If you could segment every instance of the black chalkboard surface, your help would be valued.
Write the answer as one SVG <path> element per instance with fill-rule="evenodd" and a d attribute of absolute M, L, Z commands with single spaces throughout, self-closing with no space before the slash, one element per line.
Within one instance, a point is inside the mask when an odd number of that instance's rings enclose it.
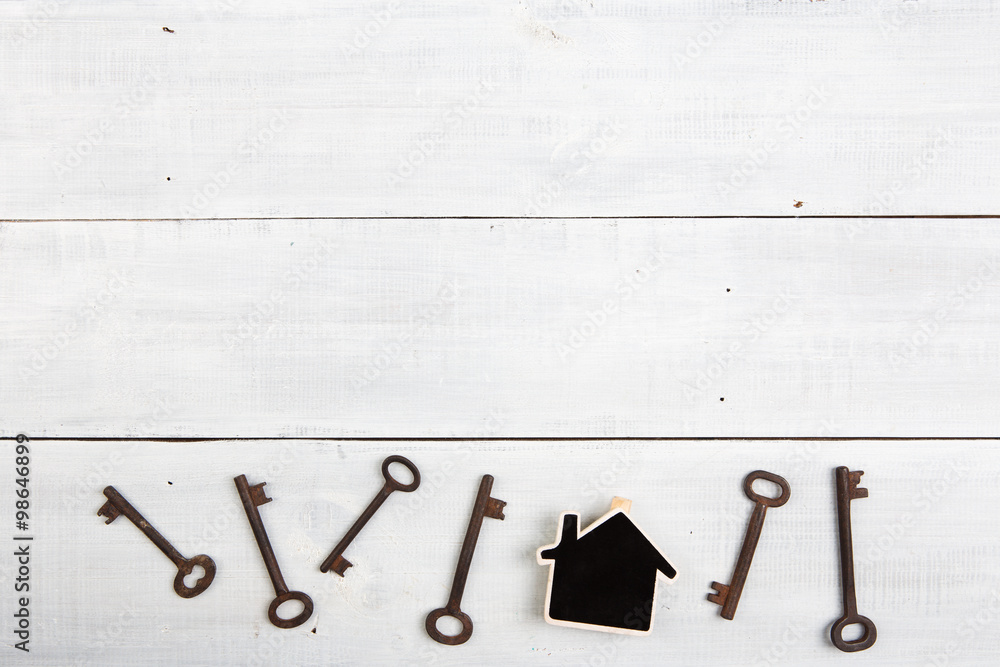
<path fill-rule="evenodd" d="M 545 618 L 548 623 L 626 634 L 645 634 L 651 631 L 655 607 L 657 579 L 661 575 L 671 582 L 676 576 L 676 571 L 656 545 L 629 516 L 630 501 L 616 498 L 610 511 L 580 533 L 579 514 L 565 511 L 560 517 L 556 543 L 538 549 L 538 563 L 551 566 L 545 605 Z"/>

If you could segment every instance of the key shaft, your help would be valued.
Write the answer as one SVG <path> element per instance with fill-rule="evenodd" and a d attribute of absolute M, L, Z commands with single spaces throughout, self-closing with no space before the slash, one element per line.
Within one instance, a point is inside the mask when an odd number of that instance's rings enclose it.
<path fill-rule="evenodd" d="M 851 514 L 851 499 L 848 489 L 849 483 L 846 466 L 837 469 L 837 502 L 842 593 L 845 614 L 856 614 L 857 610 Z"/>
<path fill-rule="evenodd" d="M 484 518 L 488 517 L 500 520 L 505 518 L 503 512 L 506 502 L 490 497 L 494 478 L 490 475 L 484 475 L 482 479 L 464 539 L 450 593 L 446 606 L 431 612 L 426 619 L 425 628 L 433 640 L 449 645 L 457 645 L 466 642 L 471 636 L 473 629 L 471 618 L 461 610 L 461 603 Z M 437 620 L 443 616 L 451 616 L 462 622 L 463 628 L 459 634 L 452 636 L 441 633 L 436 626 Z"/>
<path fill-rule="evenodd" d="M 103 493 L 118 511 L 143 532 L 175 565 L 179 566 L 186 561 L 182 554 L 138 512 L 132 504 L 126 499 L 112 486 L 107 486 Z M 106 513 L 104 506 L 97 514 L 108 517 L 106 523 L 111 523 L 118 515 L 110 516 Z"/>
<path fill-rule="evenodd" d="M 273 625 L 283 629 L 294 628 L 308 620 L 313 611 L 313 602 L 309 596 L 299 591 L 289 591 L 282 574 L 258 509 L 258 506 L 272 501 L 263 491 L 266 482 L 251 486 L 244 475 L 240 475 L 234 479 L 242 503 L 276 595 L 268 610 L 268 618 Z M 281 618 L 277 613 L 278 606 L 290 600 L 296 600 L 302 603 L 304 609 L 297 616 L 287 619 Z"/>
<path fill-rule="evenodd" d="M 868 489 L 858 487 L 863 471 L 851 471 L 845 466 L 840 466 L 835 471 L 837 494 L 838 523 L 843 614 L 831 627 L 831 640 L 838 649 L 845 652 L 854 652 L 868 649 L 876 642 L 877 630 L 873 622 L 868 618 L 858 614 L 857 607 L 853 547 L 851 508 L 851 500 L 868 497 Z M 855 640 L 845 640 L 842 635 L 846 627 L 855 624 L 862 625 L 863 634 Z"/>
<path fill-rule="evenodd" d="M 178 572 L 174 580 L 174 591 L 183 598 L 192 598 L 205 591 L 214 579 L 216 568 L 214 561 L 208 555 L 200 554 L 187 559 L 141 515 L 135 507 L 112 486 L 107 486 L 103 492 L 108 500 L 98 511 L 98 515 L 106 517 L 106 523 L 110 524 L 119 516 L 123 515 L 142 531 L 177 567 Z M 185 582 L 185 578 L 192 573 L 197 566 L 203 567 L 204 573 L 194 586 L 188 586 Z"/>
<path fill-rule="evenodd" d="M 338 575 L 343 577 L 346 569 L 353 565 L 343 557 L 343 553 L 385 501 L 393 490 L 384 486 L 320 566 L 321 572 L 328 572 L 332 567 Z"/>
<path fill-rule="evenodd" d="M 490 499 L 489 495 L 494 481 L 492 476 L 486 475 L 482 480 L 460 553 L 457 567 L 449 597 L 447 608 L 458 611 L 463 596 L 476 546 L 484 518 L 487 504 Z"/>
<path fill-rule="evenodd" d="M 740 553 L 729 584 L 725 585 L 715 581 L 710 586 L 717 592 L 708 595 L 708 600 L 722 606 L 720 615 L 727 620 L 733 620 L 745 585 L 762 530 L 768 507 L 779 507 L 786 503 L 790 495 L 790 487 L 785 479 L 773 473 L 758 470 L 747 475 L 743 483 L 745 495 L 755 503 L 749 520 Z M 765 479 L 778 485 L 781 491 L 779 496 L 773 498 L 757 494 L 751 485 L 758 479 Z"/>
<path fill-rule="evenodd" d="M 746 530 L 742 547 L 725 595 L 725 601 L 720 615 L 727 620 L 733 620 L 741 596 L 743 591 L 761 533 L 766 514 L 767 506 L 756 502 Z"/>
<path fill-rule="evenodd" d="M 245 475 L 240 475 L 234 479 L 254 536 L 276 594 L 280 595 L 288 592 L 288 588 L 285 582 L 258 509 L 258 505 L 252 497 L 252 492 Z M 267 483 L 262 483 L 255 486 L 263 497 L 263 486 Z M 272 501 L 264 496 L 263 503 Z"/>
<path fill-rule="evenodd" d="M 411 492 L 418 488 L 420 481 L 419 471 L 413 463 L 406 458 L 398 455 L 386 457 L 382 464 L 382 474 L 385 479 L 385 483 L 379 492 L 320 566 L 320 571 L 325 572 L 332 570 L 342 577 L 348 568 L 352 567 L 352 563 L 342 556 L 344 552 L 390 495 L 394 491 Z M 414 478 L 409 484 L 404 484 L 395 479 L 388 470 L 391 463 L 400 463 L 409 469 Z"/>

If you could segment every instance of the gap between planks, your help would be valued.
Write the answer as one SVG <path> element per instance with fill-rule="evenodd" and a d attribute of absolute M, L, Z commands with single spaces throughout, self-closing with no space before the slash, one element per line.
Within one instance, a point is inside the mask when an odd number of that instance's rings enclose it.
<path fill-rule="evenodd" d="M 391 216 L 297 216 L 249 217 L 168 218 L 57 218 L 53 219 L 39 218 L 0 219 L 0 223 L 83 222 L 188 222 L 237 221 L 331 221 L 364 220 L 386 221 L 391 220 L 643 220 L 685 220 L 754 219 L 773 220 L 840 219 L 1000 219 L 1000 214 L 928 214 L 862 215 L 854 214 L 844 215 L 828 214 L 806 215 L 742 215 L 632 215 L 610 216 L 516 216 L 494 215 L 458 216 L 450 215 L 430 216 L 426 215 L 414 216 L 397 215 Z"/>

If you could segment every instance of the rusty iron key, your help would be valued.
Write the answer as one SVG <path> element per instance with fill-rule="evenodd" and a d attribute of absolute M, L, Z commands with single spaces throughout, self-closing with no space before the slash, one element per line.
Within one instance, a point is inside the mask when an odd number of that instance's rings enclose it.
<path fill-rule="evenodd" d="M 97 515 L 106 517 L 105 524 L 109 524 L 123 514 L 135 525 L 174 563 L 178 570 L 174 580 L 174 591 L 183 598 L 192 598 L 204 592 L 212 582 L 216 573 L 216 565 L 210 557 L 203 554 L 188 558 L 183 557 L 113 486 L 107 486 L 103 492 L 108 500 L 98 511 Z M 191 588 L 185 584 L 184 578 L 191 574 L 195 566 L 201 566 L 205 573 Z"/>
<path fill-rule="evenodd" d="M 708 600 L 722 606 L 721 616 L 728 620 L 733 620 L 746 580 L 760 535 L 768 507 L 780 507 L 786 503 L 790 495 L 790 487 L 785 479 L 773 473 L 759 470 L 747 474 L 743 484 L 745 495 L 755 503 L 749 522 L 742 547 L 729 586 L 714 581 L 711 586 L 716 592 L 708 595 Z M 758 479 L 768 480 L 778 485 L 782 491 L 776 499 L 759 495 L 753 489 L 751 484 Z"/>
<path fill-rule="evenodd" d="M 868 489 L 858 487 L 863 471 L 851 471 L 845 465 L 835 469 L 841 565 L 841 577 L 844 613 L 831 627 L 831 638 L 834 645 L 840 650 L 846 652 L 861 651 L 871 647 L 876 642 L 877 632 L 874 623 L 868 618 L 858 614 L 854 573 L 853 545 L 850 504 L 853 499 L 868 498 Z M 844 640 L 843 635 L 845 628 L 856 623 L 863 627 L 863 634 L 856 640 Z"/>
<path fill-rule="evenodd" d="M 484 475 L 482 479 L 461 551 L 450 595 L 446 606 L 430 612 L 425 620 L 425 628 L 429 636 L 437 642 L 448 645 L 458 645 L 468 641 L 472 634 L 473 626 L 471 618 L 460 609 L 461 602 L 474 553 L 484 517 L 501 520 L 505 518 L 503 512 L 506 502 L 490 497 L 494 478 L 490 475 Z M 463 629 L 456 635 L 445 635 L 437 629 L 437 621 L 444 616 L 450 616 L 460 621 Z"/>
<path fill-rule="evenodd" d="M 289 591 L 284 580 L 258 510 L 259 506 L 272 501 L 264 492 L 265 481 L 250 487 L 245 475 L 239 475 L 234 480 L 250 524 L 276 594 L 268 609 L 268 618 L 274 626 L 284 629 L 297 627 L 309 619 L 313 611 L 313 603 L 310 597 L 301 591 Z M 278 616 L 277 610 L 280 605 L 291 600 L 297 600 L 303 604 L 303 611 L 293 618 L 285 619 Z"/>
<path fill-rule="evenodd" d="M 337 574 L 343 577 L 346 570 L 353 564 L 343 557 L 343 553 L 393 491 L 411 492 L 416 490 L 420 483 L 419 471 L 413 463 L 403 456 L 394 455 L 386 458 L 382 464 L 381 471 L 385 480 L 385 484 L 368 506 L 321 565 L 320 570 L 327 573 L 331 569 Z M 408 468 L 414 479 L 408 484 L 404 484 L 395 479 L 389 470 L 389 466 L 393 463 L 399 463 Z"/>

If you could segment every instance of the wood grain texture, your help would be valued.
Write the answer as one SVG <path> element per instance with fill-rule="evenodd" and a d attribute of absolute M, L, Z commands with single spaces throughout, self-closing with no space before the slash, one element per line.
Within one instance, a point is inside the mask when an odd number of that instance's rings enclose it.
<path fill-rule="evenodd" d="M 1000 315 L 1000 228 L 975 221 L 613 220 L 531 221 L 487 220 L 108 222 L 57 222 L 0 225 L 0 280 L 3 284 L 0 358 L 7 375 L 0 387 L 6 435 L 93 436 L 263 437 L 284 436 L 439 437 L 998 436 L 999 355 L 995 323 Z"/>
<path fill-rule="evenodd" d="M 530 664 L 551 665 L 662 664 L 665 655 L 677 664 L 842 664 L 846 657 L 829 644 L 828 627 L 841 614 L 833 467 L 844 464 L 865 471 L 864 485 L 872 494 L 852 506 L 859 609 L 878 624 L 879 642 L 851 662 L 885 665 L 925 664 L 954 643 L 949 664 L 987 664 L 1000 648 L 996 610 L 1000 581 L 997 513 L 1000 449 L 966 442 L 895 443 L 729 442 L 623 443 L 619 442 L 369 443 L 246 441 L 207 444 L 105 443 L 35 443 L 34 496 L 39 517 L 35 546 L 35 644 L 28 665 L 270 664 Z M 632 514 L 677 566 L 678 580 L 660 589 L 656 626 L 649 637 L 620 637 L 547 625 L 541 617 L 548 569 L 535 563 L 535 549 L 551 542 L 560 511 L 578 510 L 585 525 L 602 515 L 616 493 L 633 499 Z M 495 475 L 494 496 L 508 502 L 505 521 L 484 524 L 462 606 L 476 624 L 472 640 L 460 647 L 439 646 L 423 633 L 424 616 L 445 601 L 480 475 Z M 791 501 L 769 513 L 735 622 L 724 621 L 706 597 L 710 582 L 730 574 L 752 506 L 742 491 L 742 477 L 756 467 L 783 474 L 791 485 Z M 232 482 L 241 473 L 263 482 L 274 501 L 260 508 L 287 583 L 312 595 L 317 610 L 308 624 L 288 631 L 271 628 L 265 613 L 273 593 Z M 107 526 L 96 513 L 111 482 L 185 555 L 207 552 L 219 566 L 215 583 L 198 598 L 183 600 L 172 591 L 173 566 L 135 527 L 121 520 Z M 351 548 L 352 567 L 344 578 L 319 572 L 319 564 L 382 483 L 378 465 L 390 453 L 402 453 L 419 465 L 424 482 L 413 495 L 393 494 Z M 0 491 L 10 496 L 12 483 L 3 475 Z"/>
<path fill-rule="evenodd" d="M 171 218 L 271 216 L 473 215 L 856 214 L 1000 213 L 1000 135 L 993 129 L 1000 99 L 1000 53 L 994 46 L 998 4 L 979 0 L 798 1 L 629 3 L 558 0 L 523 2 L 369 2 L 309 0 L 286 6 L 255 0 L 217 0 L 211 3 L 52 2 L 0 2 L 0 88 L 6 97 L 0 156 L 0 218 Z"/>
<path fill-rule="evenodd" d="M 998 437 L 1000 168 L 998 2 L 978 0 L 586 2 L 350 1 L 76 2 L 0 1 L 0 436 L 139 438 L 133 442 L 33 441 L 32 654 L 14 654 L 10 602 L 14 559 L 0 556 L 2 663 L 109 665 L 545 664 L 572 665 L 992 664 L 1000 648 L 997 441 L 771 440 L 778 437 Z M 617 494 L 634 500 L 633 514 L 679 568 L 678 582 L 662 589 L 653 636 L 627 639 L 546 625 L 542 616 L 546 571 L 533 558 L 567 508 L 592 522 Z M 829 644 L 828 625 L 840 615 L 833 467 L 863 468 L 871 496 L 853 507 L 859 609 L 879 626 L 875 648 L 847 658 Z M 508 519 L 484 525 L 463 605 L 477 626 L 471 642 L 456 648 L 436 645 L 422 630 L 425 615 L 445 602 L 477 480 L 493 473 Z M 288 583 L 313 595 L 317 614 L 298 630 L 277 631 L 264 616 L 272 591 L 231 482 L 241 472 L 269 484 L 264 519 Z M 707 586 L 731 573 L 751 508 L 739 482 L 758 467 L 786 476 L 793 499 L 768 517 L 736 622 L 721 621 Z M 210 591 L 190 601 L 172 593 L 173 567 L 133 526 L 96 517 L 104 485 L 115 484 L 186 556 L 207 551 L 220 567 Z M 416 461 L 425 479 L 417 494 L 392 498 L 351 548 L 347 578 L 320 573 L 317 566 L 377 490 L 381 458 L 397 451 Z M 246 440 L 178 444 L 155 437 L 250 437 Z M 0 498 L 13 498 L 13 473 L 0 473 Z M 605 438 L 662 436 L 691 439 L 627 442 Z M 378 441 L 451 437 L 458 441 Z"/>

